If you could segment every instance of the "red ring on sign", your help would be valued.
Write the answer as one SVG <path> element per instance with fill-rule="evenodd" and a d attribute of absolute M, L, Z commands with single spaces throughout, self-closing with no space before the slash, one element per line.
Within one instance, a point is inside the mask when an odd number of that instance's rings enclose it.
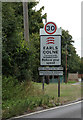
<path fill-rule="evenodd" d="M 52 22 L 48 22 L 45 26 L 45 32 L 48 34 L 52 34 L 56 32 L 57 28 L 56 24 Z M 50 33 L 46 31 L 46 26 L 49 24 L 53 24 L 55 26 L 55 30 L 51 33 Z"/>

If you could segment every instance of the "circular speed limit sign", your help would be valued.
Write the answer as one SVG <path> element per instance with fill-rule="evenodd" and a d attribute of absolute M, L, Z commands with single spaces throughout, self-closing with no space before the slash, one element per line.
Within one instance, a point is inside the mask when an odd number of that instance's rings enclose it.
<path fill-rule="evenodd" d="M 55 33 L 57 28 L 56 24 L 52 22 L 48 22 L 45 26 L 45 31 L 47 34 L 51 34 Z"/>

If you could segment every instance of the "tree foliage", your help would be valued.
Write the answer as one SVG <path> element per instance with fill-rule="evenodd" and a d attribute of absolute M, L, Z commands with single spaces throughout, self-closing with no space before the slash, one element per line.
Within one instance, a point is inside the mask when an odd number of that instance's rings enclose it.
<path fill-rule="evenodd" d="M 77 55 L 76 50 L 72 43 L 74 43 L 74 40 L 72 40 L 72 36 L 70 35 L 68 29 L 67 31 L 63 30 L 62 31 L 62 67 L 63 65 L 65 71 L 66 66 L 66 45 L 67 47 L 67 68 L 68 72 L 74 73 L 79 72 L 80 66 L 80 57 Z"/>
<path fill-rule="evenodd" d="M 39 53 L 38 49 L 39 45 L 39 30 L 42 26 L 43 27 L 42 19 L 46 17 L 45 16 L 44 14 L 43 17 L 41 13 L 44 8 L 45 7 L 40 8 L 40 10 L 38 11 L 33 10 L 32 8 L 36 6 L 34 5 L 37 5 L 37 2 L 31 2 L 28 4 L 29 12 L 29 22 L 30 40 L 30 47 L 24 40 L 24 35 L 23 30 L 24 32 L 23 21 L 23 7 L 22 3 L 3 3 L 2 6 L 2 16 L 3 22 L 2 20 L 3 32 L 3 57 L 2 55 L 3 63 L 3 75 L 10 76 L 8 75 L 16 76 L 17 79 L 21 81 L 27 79 L 29 80 L 31 77 L 32 76 L 33 80 L 34 78 L 35 80 L 38 75 L 37 71 L 37 67 L 39 64 Z"/>
<path fill-rule="evenodd" d="M 79 73 L 82 74 L 83 74 L 83 58 L 82 56 L 81 60 Z"/>
<path fill-rule="evenodd" d="M 30 44 L 28 45 L 24 40 L 24 35 L 23 16 L 23 7 L 22 3 L 10 3 L 6 2 L 8 3 L 2 3 L 2 16 L 3 22 L 2 20 L 3 40 L 3 54 L 2 58 L 3 62 L 3 75 L 7 76 L 12 75 L 10 76 L 14 76 L 20 81 L 27 80 L 31 80 L 38 81 L 39 76 L 38 73 L 38 68 L 40 64 L 40 52 L 40 44 L 39 29 L 43 27 L 44 26 L 42 20 L 46 18 L 46 14 L 42 15 L 42 10 L 44 10 L 44 6 L 42 7 L 37 11 L 34 9 L 33 8 L 39 3 L 37 2 L 32 2 L 28 3 L 29 19 L 29 26 L 30 40 Z M 71 72 L 78 72 L 79 68 L 80 59 L 78 55 L 76 53 L 75 47 L 71 44 L 75 41 L 72 40 L 72 36 L 70 35 L 68 31 L 62 30 L 62 65 L 64 68 L 65 70 L 65 63 L 66 51 L 65 47 L 67 43 L 67 49 L 68 55 L 67 53 L 68 59 L 68 65 L 67 63 L 68 71 Z"/>

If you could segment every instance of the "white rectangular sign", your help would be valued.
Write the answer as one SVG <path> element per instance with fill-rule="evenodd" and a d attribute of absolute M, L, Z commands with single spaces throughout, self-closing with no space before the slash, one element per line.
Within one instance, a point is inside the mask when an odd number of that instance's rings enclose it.
<path fill-rule="evenodd" d="M 40 36 L 40 64 L 42 65 L 46 65 L 50 66 L 55 65 L 61 65 L 61 36 L 56 36 L 51 35 L 47 36 Z"/>
<path fill-rule="evenodd" d="M 63 67 L 39 67 L 38 70 L 63 70 Z"/>
<path fill-rule="evenodd" d="M 39 75 L 43 76 L 43 75 L 47 76 L 45 75 L 52 75 L 56 76 L 59 75 L 63 75 L 63 71 L 39 71 Z"/>

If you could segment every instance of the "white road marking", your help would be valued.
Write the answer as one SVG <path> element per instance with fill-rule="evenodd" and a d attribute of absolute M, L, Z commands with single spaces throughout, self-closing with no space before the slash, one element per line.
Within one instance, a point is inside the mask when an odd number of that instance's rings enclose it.
<path fill-rule="evenodd" d="M 60 106 L 47 109 L 35 112 L 29 113 L 30 114 L 23 115 L 9 119 L 7 120 L 11 120 L 15 118 L 19 118 L 28 116 L 36 114 L 43 112 L 50 111 L 51 110 L 58 109 L 63 107 L 67 107 L 68 106 L 77 104 L 83 102 L 83 100 L 81 101 L 80 101 L 73 103 L 68 104 Z"/>

